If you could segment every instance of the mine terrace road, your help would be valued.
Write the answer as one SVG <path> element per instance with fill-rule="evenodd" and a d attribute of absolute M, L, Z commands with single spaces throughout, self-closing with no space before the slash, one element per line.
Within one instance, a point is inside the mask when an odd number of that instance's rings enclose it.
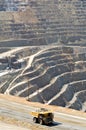
<path fill-rule="evenodd" d="M 28 129 L 20 127 L 13 125 L 8 124 L 1 122 L 0 123 L 0 130 L 31 130 L 29 129 Z"/>
<path fill-rule="evenodd" d="M 30 112 L 36 110 L 36 108 L 34 107 L 19 103 L 17 103 L 13 101 L 9 101 L 5 99 L 1 98 L 0 101 L 0 115 L 4 115 L 5 116 L 14 118 L 22 121 L 27 122 L 31 124 L 33 127 L 33 125 L 37 127 L 37 124 L 41 130 L 43 127 L 45 130 L 49 130 L 47 129 L 52 130 L 86 130 L 86 118 L 77 116 L 69 115 L 64 113 L 60 113 L 56 111 L 54 113 L 55 118 L 54 119 L 54 124 L 52 126 L 48 126 L 44 125 L 43 126 L 38 124 L 33 123 L 32 119 L 32 115 L 31 117 Z"/>

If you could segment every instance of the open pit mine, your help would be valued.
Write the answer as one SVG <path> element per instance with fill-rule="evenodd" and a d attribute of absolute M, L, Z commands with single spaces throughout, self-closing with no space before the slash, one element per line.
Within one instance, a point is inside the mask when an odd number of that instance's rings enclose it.
<path fill-rule="evenodd" d="M 86 112 L 86 0 L 0 0 L 0 93 L 22 97 L 26 98 L 26 100 L 36 102 L 40 102 L 44 104 L 48 104 L 70 108 Z"/>

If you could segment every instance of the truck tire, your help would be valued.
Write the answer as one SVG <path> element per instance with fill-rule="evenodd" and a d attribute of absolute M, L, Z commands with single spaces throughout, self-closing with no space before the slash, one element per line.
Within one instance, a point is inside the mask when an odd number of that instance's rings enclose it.
<path fill-rule="evenodd" d="M 33 122 L 36 123 L 37 123 L 37 118 L 35 117 L 33 117 Z"/>
<path fill-rule="evenodd" d="M 44 124 L 44 121 L 41 119 L 39 119 L 39 124 L 42 125 Z"/>

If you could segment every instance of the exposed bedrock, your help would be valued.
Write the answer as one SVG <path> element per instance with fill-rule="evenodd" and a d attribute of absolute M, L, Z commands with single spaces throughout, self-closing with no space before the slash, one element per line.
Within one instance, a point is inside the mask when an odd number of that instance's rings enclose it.
<path fill-rule="evenodd" d="M 39 102 L 61 106 L 75 109 L 79 110 L 86 111 L 86 106 L 85 108 L 86 100 L 86 42 L 86 0 L 27 0 L 27 1 L 21 10 L 20 9 L 23 0 L 19 1 L 20 7 L 14 0 L 12 5 L 9 1 L 1 0 L 0 5 L 0 92 L 7 94 L 24 97 L 31 101 Z"/>
<path fill-rule="evenodd" d="M 37 1 L 29 0 L 31 1 L 28 0 L 28 2 L 26 2 L 27 7 L 22 7 L 25 9 L 22 11 L 21 12 L 19 8 L 21 5 L 22 0 L 21 2 L 20 0 L 20 6 L 16 5 L 16 3 L 14 0 L 13 4 L 9 2 L 3 1 L 0 2 L 0 27 L 0 39 L 3 40 L 8 40 L 10 39 L 11 40 L 7 42 L 5 41 L 0 43 L 0 45 L 1 47 L 3 43 L 5 47 L 6 46 L 16 46 L 14 47 L 25 45 L 23 46 L 32 45 L 42 45 L 60 42 L 60 43 L 65 44 L 69 44 L 80 45 L 81 42 L 83 46 L 84 44 L 85 46 L 84 39 L 86 40 L 86 16 L 85 18 L 86 12 L 86 1 L 84 0 L 83 1 L 79 0 L 73 1 L 75 0 L 61 0 L 63 1 L 55 0 L 41 0 L 35 0 Z"/>

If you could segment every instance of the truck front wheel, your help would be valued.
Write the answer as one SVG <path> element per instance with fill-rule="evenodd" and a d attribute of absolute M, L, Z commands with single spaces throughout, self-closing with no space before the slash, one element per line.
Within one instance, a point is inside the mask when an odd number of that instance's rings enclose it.
<path fill-rule="evenodd" d="M 39 119 L 40 126 L 41 125 L 45 124 L 43 123 L 45 122 L 41 119 Z"/>
<path fill-rule="evenodd" d="M 33 117 L 33 122 L 36 123 L 38 122 L 38 119 L 35 117 Z"/>

